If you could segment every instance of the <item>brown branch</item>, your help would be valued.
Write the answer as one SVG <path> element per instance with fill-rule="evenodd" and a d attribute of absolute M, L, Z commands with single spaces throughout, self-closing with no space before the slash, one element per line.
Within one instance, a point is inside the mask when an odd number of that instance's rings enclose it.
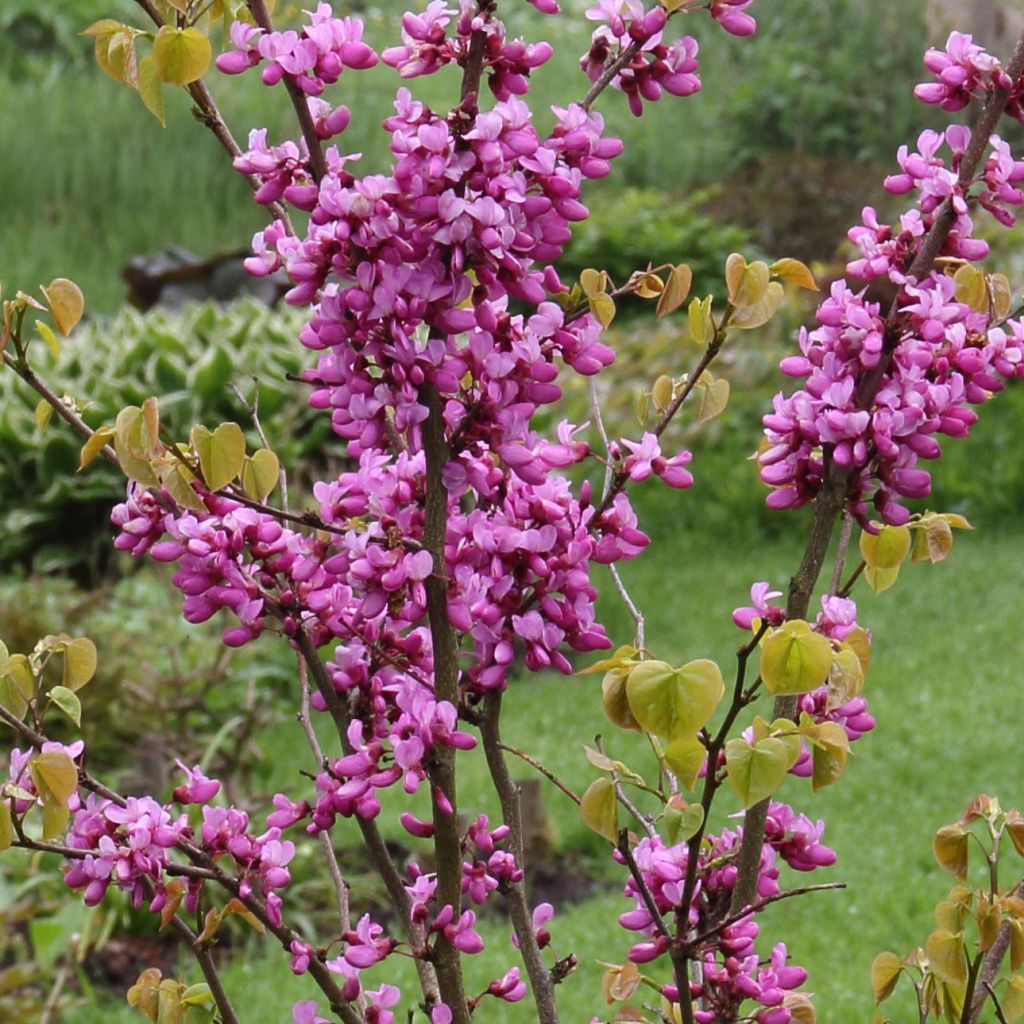
<path fill-rule="evenodd" d="M 197 109 L 202 121 L 233 160 L 242 155 L 242 151 L 224 119 L 209 87 L 200 79 L 185 86 Z M 135 0 L 136 4 L 143 10 L 158 29 L 166 24 L 158 9 L 148 0 Z M 283 222 L 289 234 L 294 233 L 286 206 L 276 201 L 267 205 L 270 212 Z M 257 175 L 245 174 L 254 192 L 264 184 Z"/>
<path fill-rule="evenodd" d="M 978 976 L 970 1006 L 969 1014 L 966 1019 L 966 1024 L 978 1024 L 984 1003 L 1009 948 L 1012 936 L 1012 923 L 1006 920 L 1000 927 L 993 943 L 985 955 Z M 1017 887 L 1017 896 L 1024 898 L 1024 880 Z"/>
<path fill-rule="evenodd" d="M 186 943 L 197 963 L 208 985 L 220 1015 L 222 1024 L 239 1024 L 238 1018 L 223 985 L 212 957 L 205 944 L 197 943 L 197 935 L 176 913 L 170 920 L 170 924 Z"/>
<path fill-rule="evenodd" d="M 623 68 L 629 64 L 641 49 L 641 43 L 632 41 L 613 62 L 606 67 L 599 77 L 592 85 L 579 104 L 584 110 L 589 111 L 596 100 Z"/>
<path fill-rule="evenodd" d="M 426 946 L 426 936 L 422 928 L 412 921 L 410 899 L 401 876 L 374 821 L 357 817 L 357 821 L 369 854 L 383 881 L 390 901 L 397 912 L 407 936 L 416 953 L 422 953 Z M 333 720 L 343 751 L 350 755 L 354 750 L 348 738 L 349 716 L 320 658 L 318 651 L 306 632 L 300 629 L 294 639 L 312 678 Z M 432 1005 L 440 1001 L 437 979 L 432 965 L 417 955 L 416 963 L 425 1000 Z"/>
<path fill-rule="evenodd" d="M 422 440 L 426 463 L 426 486 L 423 545 L 433 558 L 433 568 L 425 583 L 427 610 L 434 662 L 434 693 L 437 700 L 458 706 L 458 648 L 454 629 L 448 618 L 444 549 L 448 515 L 448 491 L 441 476 L 450 454 L 446 440 L 441 396 L 435 384 L 429 381 L 420 388 L 420 399 L 429 412 L 422 426 Z M 437 746 L 431 751 L 427 770 L 433 793 L 432 803 L 438 886 L 437 898 L 440 906 L 451 905 L 457 919 L 461 910 L 462 852 L 458 822 L 454 748 Z M 442 999 L 452 1010 L 454 1024 L 471 1024 L 463 982 L 459 953 L 445 935 L 439 934 L 433 950 Z M 447 809 L 439 805 L 442 800 L 448 803 Z"/>
<path fill-rule="evenodd" d="M 503 821 L 509 829 L 509 844 L 518 868 L 524 869 L 525 863 L 519 790 L 511 778 L 502 750 L 507 749 L 521 757 L 520 752 L 505 748 L 500 736 L 500 720 L 502 697 L 501 691 L 491 691 L 486 695 L 480 724 L 482 744 L 492 780 L 502 808 Z M 545 966 L 537 943 L 526 895 L 524 881 L 507 883 L 505 891 L 513 926 L 530 983 L 537 1012 L 537 1024 L 558 1024 L 558 1014 L 554 996 L 554 981 L 550 972 Z M 559 786 L 578 803 L 579 799 L 567 787 Z M 530 761 L 534 766 L 548 775 L 536 762 Z"/>
<path fill-rule="evenodd" d="M 311 176 L 318 185 L 327 172 L 327 166 L 321 139 L 317 135 L 312 116 L 309 109 L 307 94 L 297 85 L 294 74 L 284 73 L 283 80 L 292 103 L 309 155 Z M 267 32 L 273 32 L 273 25 L 264 0 L 245 0 L 257 25 Z"/>
<path fill-rule="evenodd" d="M 836 519 L 845 507 L 852 468 L 837 466 L 826 447 L 825 468 L 821 488 L 813 504 L 813 516 L 808 540 L 800 566 L 790 583 L 787 604 L 787 618 L 805 620 L 812 594 L 824 564 Z M 749 808 L 745 817 L 737 880 L 733 893 L 731 908 L 736 913 L 754 900 L 769 800 Z M 991 134 L 1004 110 L 1009 96 L 1008 90 L 996 89 L 988 98 L 973 128 L 971 144 L 963 156 L 958 179 L 965 184 L 972 181 Z M 946 200 L 936 215 L 907 274 L 918 280 L 930 272 L 957 219 L 950 200 Z M 886 322 L 883 355 L 877 366 L 862 378 L 855 396 L 858 408 L 869 410 L 901 338 L 899 310 L 895 301 Z M 1024 71 L 1024 37 L 1022 33 L 1006 71 L 1015 82 Z M 795 695 L 776 698 L 773 717 L 794 717 L 798 699 Z"/>

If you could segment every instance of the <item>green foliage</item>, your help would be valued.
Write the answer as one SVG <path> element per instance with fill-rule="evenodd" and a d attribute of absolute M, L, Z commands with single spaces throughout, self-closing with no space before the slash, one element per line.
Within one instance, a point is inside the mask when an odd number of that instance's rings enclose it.
<path fill-rule="evenodd" d="M 750 236 L 744 229 L 722 223 L 703 209 L 714 190 L 699 190 L 686 197 L 666 196 L 663 191 L 647 188 L 627 188 L 614 194 L 604 193 L 590 203 L 591 217 L 576 228 L 575 235 L 558 267 L 566 282 L 576 279 L 585 268 L 595 268 L 607 271 L 617 286 L 623 284 L 633 271 L 645 268 L 650 261 L 654 266 L 686 260 L 693 272 L 692 291 L 701 297 L 709 292 L 724 296 L 723 265 L 729 253 L 737 250 L 750 251 Z"/>
<path fill-rule="evenodd" d="M 249 401 L 254 388 L 249 373 L 259 374 L 259 411 L 273 422 L 272 443 L 286 465 L 315 465 L 331 447 L 329 425 L 308 410 L 305 389 L 285 380 L 285 373 L 296 373 L 311 361 L 296 340 L 301 318 L 289 310 L 270 311 L 252 300 L 225 307 L 206 304 L 179 314 L 156 311 L 143 315 L 127 309 L 111 320 L 87 323 L 66 341 L 58 364 L 48 373 L 59 391 L 73 396 L 92 427 L 113 423 L 120 409 L 159 395 L 161 416 L 173 435 L 183 437 L 194 422 L 236 421 L 246 428 L 250 451 L 261 448 L 247 412 L 226 385 L 233 380 Z M 62 425 L 52 421 L 41 436 L 33 418 L 34 394 L 10 371 L 0 372 L 0 565 L 31 565 L 39 571 L 73 566 L 81 575 L 102 568 L 110 554 L 109 510 L 124 494 L 124 477 L 99 458 L 78 474 L 80 444 Z"/>

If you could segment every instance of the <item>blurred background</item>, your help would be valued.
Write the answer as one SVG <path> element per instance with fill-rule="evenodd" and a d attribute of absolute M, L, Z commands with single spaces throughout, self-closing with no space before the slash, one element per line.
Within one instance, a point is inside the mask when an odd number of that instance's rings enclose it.
<path fill-rule="evenodd" d="M 130 0 L 3 0 L 0 11 L 0 279 L 6 295 L 66 275 L 82 285 L 89 313 L 56 362 L 40 359 L 45 375 L 79 401 L 93 426 L 155 393 L 172 428 L 246 417 L 228 382 L 251 394 L 255 374 L 271 443 L 285 462 L 307 467 L 291 479 L 299 503 L 312 477 L 341 467 L 344 453 L 285 378 L 312 361 L 295 340 L 303 317 L 246 286 L 237 260 L 266 218 L 212 136 L 194 121 L 185 94 L 170 96 L 163 129 L 132 93 L 97 70 L 83 28 L 103 16 L 144 24 Z M 557 266 L 567 282 L 588 266 L 608 270 L 617 282 L 648 263 L 689 261 L 696 293 L 720 295 L 726 255 L 806 260 L 824 285 L 843 274 L 847 231 L 868 204 L 891 216 L 901 209 L 880 188 L 900 146 L 950 119 L 913 99 L 924 50 L 959 28 L 1004 58 L 1024 24 L 1020 4 L 993 0 L 757 0 L 758 34 L 739 41 L 696 14 L 684 28 L 699 39 L 703 92 L 686 100 L 666 97 L 637 120 L 610 89 L 599 109 L 627 147 L 610 176 L 584 195 L 592 211 Z M 975 526 L 943 566 L 909 566 L 894 592 L 856 594 L 876 643 L 868 694 L 880 727 L 861 744 L 841 785 L 814 797 L 793 780 L 781 795 L 812 818 L 825 817 L 847 891 L 781 904 L 765 917 L 765 948 L 785 937 L 796 961 L 808 965 L 821 1020 L 851 1023 L 870 1014 L 869 962 L 883 948 L 904 952 L 924 940 L 947 883 L 931 859 L 930 836 L 982 789 L 1024 803 L 1024 776 L 1015 757 L 1021 694 L 1020 576 L 1024 563 L 1024 392 L 1012 386 L 984 409 L 970 440 L 947 443 L 926 508 L 963 513 Z M 85 695 L 90 764 L 132 791 L 167 792 L 172 755 L 221 775 L 232 799 L 257 809 L 276 791 L 299 792 L 296 747 L 294 661 L 267 638 L 238 653 L 221 648 L 218 623 L 186 631 L 164 574 L 113 559 L 108 517 L 124 483 L 100 464 L 77 476 L 78 445 L 55 424 L 41 431 L 33 421 L 34 399 L 11 374 L 0 374 L 0 636 L 12 651 L 29 651 L 40 635 L 65 630 L 90 634 L 100 649 L 100 674 Z M 672 441 L 694 450 L 695 487 L 681 495 L 650 482 L 636 489 L 635 502 L 655 547 L 625 571 L 635 595 L 649 611 L 648 640 L 657 657 L 729 660 L 739 638 L 728 617 L 757 579 L 783 586 L 798 561 L 807 515 L 769 512 L 752 462 L 763 414 L 785 381 L 775 367 L 818 300 L 793 293 L 774 323 L 731 344 L 718 369 L 733 385 L 729 407 L 707 425 L 683 416 Z M 95 912 L 66 897 L 55 863 L 6 854 L 0 860 L 0 1021 L 82 1024 L 136 1020 L 122 994 L 146 965 L 188 977 L 193 967 L 114 894 Z M 625 907 L 605 847 L 551 791 L 534 803 L 534 895 L 558 901 L 556 950 L 579 955 L 580 969 L 561 989 L 568 1021 L 602 1012 L 597 959 L 622 959 L 629 941 L 611 922 Z M 580 790 L 591 776 L 581 749 L 564 742 L 569 731 L 582 742 L 606 728 L 594 679 L 523 677 L 512 686 L 507 734 Z M 656 324 L 648 306 L 623 304 L 609 336 L 619 358 L 602 387 L 611 432 L 639 437 L 644 393 L 661 372 L 679 376 L 698 356 L 679 316 Z M 551 40 L 556 57 L 534 75 L 530 97 L 541 128 L 549 105 L 581 98 L 587 84 L 576 63 L 589 44 L 584 0 L 565 0 L 563 17 L 545 20 L 523 2 L 505 13 L 510 33 Z M 227 928 L 218 953 L 246 1024 L 290 1019 L 290 1001 L 306 994 L 277 952 L 259 952 L 242 926 Z M 383 167 L 396 76 L 382 67 L 344 75 L 329 97 L 355 114 L 339 145 L 362 155 L 357 174 Z M 236 138 L 261 125 L 275 141 L 293 134 L 286 98 L 251 76 L 211 76 L 211 85 Z M 327 889 L 314 848 L 299 855 L 288 898 L 310 936 L 329 926 Z M 987 223 L 992 268 L 1007 273 L 1019 299 L 1024 281 L 1024 235 Z M 352 834 L 335 836 L 360 907 L 375 908 L 382 897 Z M 395 42 L 401 4 L 353 4 L 377 49 Z M 602 619 L 616 643 L 629 642 L 632 625 L 602 578 Z M 412 83 L 417 94 L 440 108 L 450 102 L 455 80 L 444 73 Z M 587 420 L 589 396 L 573 385 L 548 419 Z M 492 808 L 483 767 L 469 756 L 463 793 Z M 525 1024 L 527 1005 L 481 1008 L 483 1024 Z M 486 920 L 487 938 L 504 952 L 504 925 Z M 644 752 L 616 736 L 620 756 L 641 762 Z M 486 985 L 504 954 L 473 969 Z M 1004 122 L 1003 135 L 1019 144 L 1024 129 Z M 280 18 L 298 20 L 299 8 L 278 2 Z"/>

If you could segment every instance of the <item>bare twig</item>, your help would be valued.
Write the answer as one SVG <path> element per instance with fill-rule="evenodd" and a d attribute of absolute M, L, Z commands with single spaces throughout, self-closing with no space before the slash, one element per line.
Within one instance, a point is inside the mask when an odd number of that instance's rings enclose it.
<path fill-rule="evenodd" d="M 576 804 L 580 805 L 581 799 L 572 789 L 550 770 L 537 760 L 525 752 L 504 742 L 499 742 L 499 748 L 504 751 L 522 760 L 539 772 Z"/>
<path fill-rule="evenodd" d="M 264 448 L 272 450 L 259 418 L 259 379 L 254 375 L 252 379 L 254 389 L 252 403 L 247 402 L 238 386 L 232 381 L 228 381 L 228 386 L 247 410 L 252 420 L 256 431 Z M 283 463 L 279 463 L 279 469 L 278 478 L 281 497 L 282 512 L 288 513 L 289 507 L 287 480 L 287 473 Z"/>
<path fill-rule="evenodd" d="M 329 831 L 323 830 L 318 835 L 336 893 L 340 926 L 340 931 L 345 932 L 350 929 L 349 887 L 341 872 L 330 835 Z M 301 688 L 300 709 L 297 715 L 319 769 L 323 768 L 324 756 L 312 725 L 310 714 L 310 688 L 306 661 L 300 655 L 298 662 Z"/>
<path fill-rule="evenodd" d="M 512 779 L 503 752 L 500 730 L 502 695 L 500 691 L 492 690 L 484 697 L 484 709 L 480 724 L 482 744 L 490 773 L 501 805 L 504 824 L 510 829 L 509 844 L 518 867 L 524 868 L 524 852 L 519 791 Z M 536 1008 L 538 1024 L 558 1024 L 558 1014 L 554 996 L 554 980 L 543 962 L 534 931 L 531 913 L 527 902 L 524 882 L 509 882 L 506 891 L 510 915 L 531 987 Z"/>
<path fill-rule="evenodd" d="M 828 591 L 829 595 L 837 595 L 840 588 L 846 555 L 851 537 L 854 519 L 847 509 L 843 510 L 840 534 L 834 568 Z"/>

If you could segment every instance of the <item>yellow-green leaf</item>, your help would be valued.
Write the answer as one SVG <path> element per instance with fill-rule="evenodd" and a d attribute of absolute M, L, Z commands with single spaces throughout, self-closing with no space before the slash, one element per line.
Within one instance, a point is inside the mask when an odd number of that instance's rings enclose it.
<path fill-rule="evenodd" d="M 592 783 L 581 799 L 580 810 L 583 821 L 595 832 L 614 844 L 618 843 L 618 816 L 615 786 L 609 779 L 601 778 Z"/>
<path fill-rule="evenodd" d="M 912 561 L 917 562 L 927 560 L 934 564 L 943 561 L 951 552 L 953 541 L 951 525 L 945 517 L 937 515 L 924 516 L 914 531 Z"/>
<path fill-rule="evenodd" d="M 43 805 L 43 837 L 47 840 L 53 839 L 64 831 L 70 816 L 67 805 L 69 797 L 77 790 L 78 778 L 77 769 L 69 756 L 61 750 L 52 749 L 41 752 L 29 762 L 32 778 Z"/>
<path fill-rule="evenodd" d="M 64 649 L 64 662 L 63 683 L 69 690 L 76 691 L 86 685 L 92 678 L 95 673 L 97 665 L 97 652 L 94 642 L 86 637 L 77 637 L 67 643 Z"/>
<path fill-rule="evenodd" d="M 708 296 L 703 300 L 696 298 L 692 299 L 688 308 L 688 328 L 690 336 L 698 345 L 707 346 L 715 336 L 715 328 L 711 315 L 712 296 Z"/>
<path fill-rule="evenodd" d="M 241 472 L 245 458 L 245 438 L 241 429 L 236 423 L 223 423 L 212 432 L 202 425 L 193 426 L 190 436 L 190 441 L 200 461 L 204 482 L 210 491 L 217 491 L 235 479 Z"/>
<path fill-rule="evenodd" d="M 739 310 L 744 310 L 758 305 L 766 296 L 769 287 L 770 275 L 768 266 L 762 261 L 755 261 L 744 267 L 734 290 L 730 289 L 729 300 Z"/>
<path fill-rule="evenodd" d="M 605 675 L 602 685 L 604 708 L 607 716 L 611 722 L 620 728 L 633 731 L 641 731 L 641 726 L 630 710 L 627 693 L 627 679 L 629 672 L 629 667 L 612 669 Z"/>
<path fill-rule="evenodd" d="M 53 356 L 55 360 L 59 358 L 61 349 L 59 341 L 51 327 L 43 321 L 35 320 L 35 328 Z"/>
<path fill-rule="evenodd" d="M 742 254 L 733 252 L 727 258 L 725 268 L 725 279 L 729 301 L 733 302 L 734 295 L 739 291 L 747 265 L 745 258 Z"/>
<path fill-rule="evenodd" d="M 266 929 L 264 925 L 241 900 L 236 897 L 230 900 L 225 906 L 223 910 L 223 916 L 236 915 L 240 917 L 256 931 L 260 934 L 264 934 Z"/>
<path fill-rule="evenodd" d="M 726 745 L 726 757 L 728 777 L 734 789 L 743 802 L 744 807 L 749 807 L 760 802 L 774 793 L 784 779 L 789 766 L 789 752 L 787 746 L 781 739 L 768 737 L 751 746 L 744 738 L 731 739 Z"/>
<path fill-rule="evenodd" d="M 137 1008 L 152 1024 L 156 1024 L 158 1019 L 159 1003 L 159 988 L 161 980 L 161 971 L 156 968 L 148 968 L 141 973 L 126 995 L 126 1000 L 130 1006 Z"/>
<path fill-rule="evenodd" d="M 784 289 L 779 281 L 771 281 L 767 286 L 762 298 L 753 304 L 737 309 L 730 321 L 730 325 L 738 329 L 751 330 L 762 326 L 770 321 L 776 314 L 784 296 Z"/>
<path fill-rule="evenodd" d="M 965 264 L 956 271 L 954 276 L 955 288 L 955 297 L 959 302 L 963 302 L 976 312 L 989 312 L 989 298 L 984 271 L 970 264 Z"/>
<path fill-rule="evenodd" d="M 864 673 L 862 663 L 856 651 L 844 642 L 838 651 L 834 653 L 828 679 L 828 710 L 844 705 L 862 692 L 864 681 Z"/>
<path fill-rule="evenodd" d="M 0 800 L 0 853 L 7 849 L 12 845 L 14 838 L 13 824 L 9 805 L 6 800 Z"/>
<path fill-rule="evenodd" d="M 160 984 L 158 990 L 158 1024 L 182 1024 L 182 1009 L 180 999 L 184 988 L 181 983 L 171 979 L 165 979 Z M 212 908 L 207 914 L 207 919 L 217 912 Z M 196 943 L 200 942 L 201 937 L 197 936 Z"/>
<path fill-rule="evenodd" d="M 812 630 L 808 623 L 802 620 L 791 620 L 769 634 L 761 644 L 761 676 L 767 688 L 773 695 L 803 693 L 821 686 L 827 679 L 832 663 L 832 647 L 827 637 Z"/>
<path fill-rule="evenodd" d="M 93 432 L 90 438 L 81 449 L 80 460 L 78 471 L 84 470 L 116 435 L 116 429 L 108 425 L 104 425 Z"/>
<path fill-rule="evenodd" d="M 632 667 L 627 678 L 626 690 L 630 709 L 636 719 L 645 730 L 668 741 L 693 737 L 706 723 L 714 712 L 724 693 L 724 682 L 718 665 L 708 659 L 698 659 L 676 669 L 662 661 L 643 661 Z"/>
<path fill-rule="evenodd" d="M 783 258 L 773 263 L 769 269 L 772 274 L 788 282 L 807 290 L 819 290 L 818 286 L 810 269 L 802 262 L 793 258 Z"/>
<path fill-rule="evenodd" d="M 202 32 L 195 28 L 177 29 L 165 24 L 158 32 L 153 47 L 153 56 L 157 73 L 162 82 L 177 85 L 186 85 L 199 79 L 206 71 L 212 59 L 212 48 L 209 40 Z"/>
<path fill-rule="evenodd" d="M 939 865 L 961 880 L 965 880 L 967 876 L 969 836 L 969 831 L 954 825 L 940 827 L 933 839 L 933 852 Z"/>
<path fill-rule="evenodd" d="M 704 387 L 700 388 L 701 395 L 698 410 L 698 423 L 703 424 L 720 415 L 725 409 L 728 403 L 730 395 L 730 382 L 724 378 L 719 378 L 711 381 Z"/>
<path fill-rule="evenodd" d="M 1015 975 L 1007 980 L 1006 986 L 1000 998 L 1000 1004 L 1002 1011 L 1002 1019 L 1008 1024 L 1014 1024 L 1024 1016 L 1024 978 Z"/>
<path fill-rule="evenodd" d="M 872 590 L 876 595 L 881 593 L 893 586 L 899 575 L 900 570 L 899 566 L 889 569 L 883 569 L 868 565 L 864 573 L 865 579 Z"/>
<path fill-rule="evenodd" d="M 661 375 L 655 381 L 651 393 L 651 399 L 655 408 L 659 413 L 663 413 L 667 409 L 671 403 L 674 395 L 674 384 L 671 378 L 666 375 Z"/>
<path fill-rule="evenodd" d="M 699 772 L 707 757 L 707 750 L 695 736 L 676 739 L 667 744 L 662 754 L 664 762 L 688 791 L 693 791 Z"/>
<path fill-rule="evenodd" d="M 73 691 L 63 686 L 54 686 L 49 692 L 48 696 L 58 708 L 60 708 L 76 726 L 81 727 L 81 704 L 79 699 Z"/>
<path fill-rule="evenodd" d="M 910 531 L 907 526 L 883 526 L 876 535 L 862 530 L 859 543 L 861 554 L 868 567 L 887 569 L 896 568 L 901 564 L 909 550 L 911 542 Z"/>
<path fill-rule="evenodd" d="M 691 288 L 693 275 L 691 268 L 684 263 L 673 267 L 669 274 L 663 290 L 659 297 L 656 309 L 656 315 L 659 319 L 670 314 L 679 308 L 688 296 Z"/>
<path fill-rule="evenodd" d="M 64 336 L 68 336 L 79 321 L 84 311 L 84 298 L 81 290 L 74 282 L 64 278 L 55 278 L 49 285 L 42 289 L 57 327 Z"/>
<path fill-rule="evenodd" d="M 279 461 L 274 452 L 266 448 L 262 448 L 244 458 L 240 478 L 243 489 L 252 497 L 263 502 L 278 484 L 280 466 Z"/>
<path fill-rule="evenodd" d="M 644 299 L 648 299 L 656 297 L 664 291 L 665 284 L 657 274 L 652 272 L 642 274 L 634 280 L 634 291 L 637 296 Z"/>
<path fill-rule="evenodd" d="M 44 398 L 39 401 L 35 407 L 34 414 L 34 421 L 37 427 L 41 431 L 45 429 L 53 415 L 53 407 L 48 400 Z"/>
<path fill-rule="evenodd" d="M 671 802 L 666 807 L 662 817 L 662 822 L 665 832 L 665 837 L 670 845 L 675 845 L 681 842 L 686 842 L 697 833 L 704 821 L 704 811 L 700 803 L 683 804 L 681 807 Z"/>
<path fill-rule="evenodd" d="M 160 485 L 164 487 L 178 505 L 197 511 L 205 511 L 205 505 L 192 486 L 192 482 L 195 478 L 188 469 L 169 455 L 160 466 Z"/>
<path fill-rule="evenodd" d="M 926 954 L 936 975 L 947 984 L 961 986 L 965 984 L 967 979 L 967 967 L 964 955 L 963 933 L 954 933 L 944 930 L 937 930 L 930 935 L 925 946 Z"/>
<path fill-rule="evenodd" d="M 603 292 L 597 292 L 589 297 L 589 310 L 602 326 L 606 329 L 614 319 L 616 312 L 615 302 L 609 295 Z"/>
<path fill-rule="evenodd" d="M 1010 960 L 1011 970 L 1017 971 L 1024 963 L 1024 920 L 1015 917 L 1009 921 L 1010 931 Z"/>
<path fill-rule="evenodd" d="M 163 89 L 163 84 L 160 78 L 153 55 L 149 54 L 140 60 L 138 66 L 138 83 L 137 88 L 140 98 L 145 106 L 162 125 L 166 123 L 165 119 Z"/>
<path fill-rule="evenodd" d="M 604 292 L 608 283 L 608 277 L 606 271 L 600 271 L 590 268 L 583 270 L 580 276 L 580 286 L 585 296 L 589 299 L 596 295 Z"/>
<path fill-rule="evenodd" d="M 871 985 L 876 1005 L 886 1000 L 892 994 L 903 968 L 903 960 L 897 954 L 887 951 L 877 954 L 871 966 Z"/>
<path fill-rule="evenodd" d="M 23 653 L 8 656 L 0 672 L 0 704 L 21 720 L 35 691 L 35 679 L 28 659 Z"/>

